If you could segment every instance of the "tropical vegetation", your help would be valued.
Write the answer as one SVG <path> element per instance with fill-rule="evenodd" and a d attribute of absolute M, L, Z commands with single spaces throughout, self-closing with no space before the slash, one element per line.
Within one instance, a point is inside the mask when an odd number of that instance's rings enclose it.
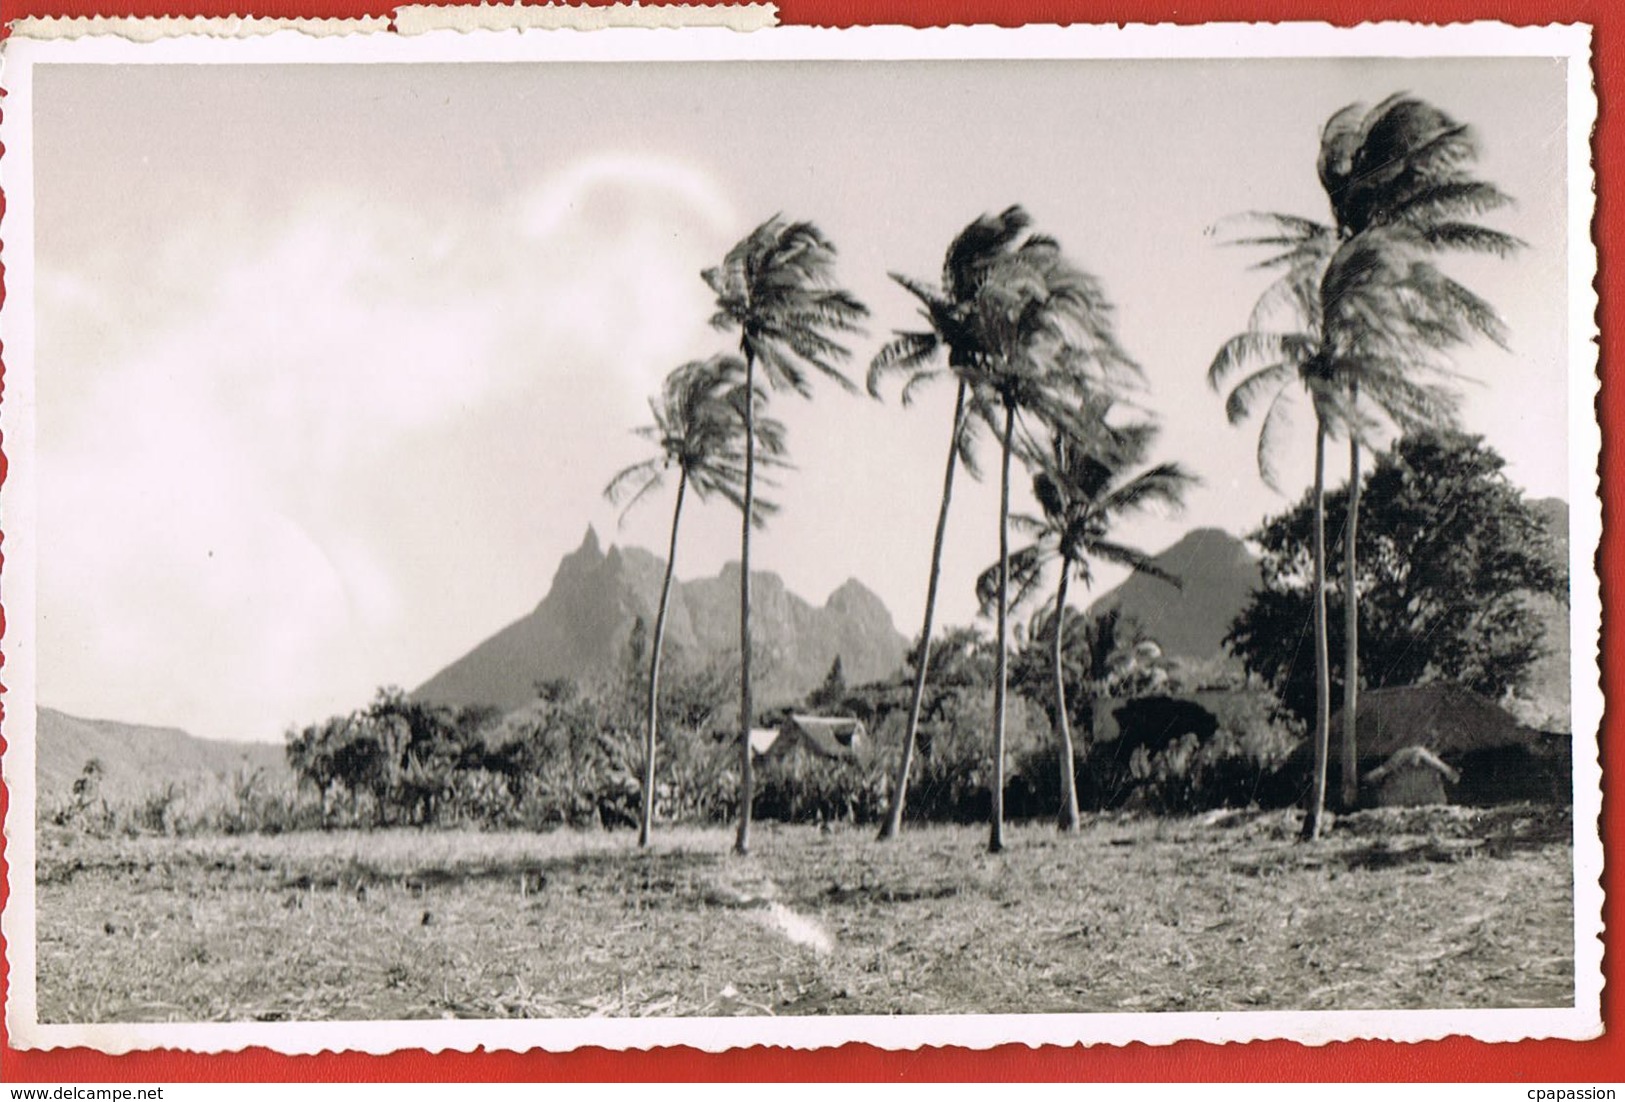
<path fill-rule="evenodd" d="M 1505 475 L 1505 460 L 1478 437 L 1438 429 L 1405 436 L 1383 451 L 1357 487 L 1368 522 L 1359 529 L 1357 588 L 1363 610 L 1361 640 L 1363 681 L 1369 689 L 1448 680 L 1496 701 L 1522 689 L 1543 648 L 1544 618 L 1532 601 L 1538 595 L 1568 601 L 1567 566 L 1544 521 Z M 1232 628 L 1230 646 L 1250 670 L 1272 686 L 1284 705 L 1300 716 L 1311 715 L 1313 674 L 1304 662 L 1295 638 L 1310 605 L 1312 503 L 1305 497 L 1281 514 L 1267 519 L 1251 538 L 1262 551 L 1262 585 Z M 1327 493 L 1325 510 L 1331 528 L 1340 529 L 1351 506 L 1348 486 Z M 1341 641 L 1351 619 L 1347 598 L 1341 594 L 1328 610 L 1331 639 Z M 1355 675 L 1334 657 L 1332 677 L 1334 685 Z"/>
<path fill-rule="evenodd" d="M 1012 519 L 1016 527 L 1032 534 L 1034 541 L 1013 554 L 1006 569 L 1016 582 L 1016 605 L 1038 590 L 1051 563 L 1059 566 L 1052 613 L 1046 627 L 1052 643 L 1052 667 L 1055 702 L 1053 713 L 1060 755 L 1061 801 L 1058 826 L 1065 832 L 1075 832 L 1080 822 L 1075 777 L 1075 752 L 1067 701 L 1064 646 L 1069 582 L 1075 574 L 1087 589 L 1093 583 L 1092 562 L 1116 564 L 1180 586 L 1181 581 L 1160 568 L 1149 553 L 1120 542 L 1113 531 L 1123 518 L 1156 505 L 1177 507 L 1194 478 L 1174 463 L 1164 463 L 1132 474 L 1100 457 L 1100 448 L 1091 451 L 1074 438 L 1059 432 L 1053 434 L 1047 454 L 1034 457 L 1033 493 L 1043 512 L 1038 516 L 1021 515 Z M 1143 423 L 1120 427 L 1107 426 L 1116 457 L 1131 466 L 1140 462 L 1154 436 L 1154 428 Z M 995 599 L 1003 570 L 994 566 L 978 578 L 978 594 L 985 606 Z"/>

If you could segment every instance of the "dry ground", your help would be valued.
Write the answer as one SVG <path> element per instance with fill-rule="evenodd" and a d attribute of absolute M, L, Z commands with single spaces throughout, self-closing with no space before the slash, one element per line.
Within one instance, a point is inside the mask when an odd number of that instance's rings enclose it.
<path fill-rule="evenodd" d="M 543 1016 L 1112 1011 L 1557 1006 L 1573 1004 L 1572 870 L 1569 816 L 1562 808 L 1369 812 L 1347 818 L 1319 845 L 1297 844 L 1292 813 L 1242 814 L 1216 820 L 1094 819 L 1074 838 L 1037 825 L 1012 829 L 1006 854 L 987 856 L 981 829 L 924 827 L 887 846 L 866 831 L 760 825 L 755 854 L 735 859 L 726 830 L 672 830 L 641 854 L 627 833 L 522 835 L 399 831 L 181 840 L 42 834 L 38 875 L 38 996 L 45 1022 Z"/>

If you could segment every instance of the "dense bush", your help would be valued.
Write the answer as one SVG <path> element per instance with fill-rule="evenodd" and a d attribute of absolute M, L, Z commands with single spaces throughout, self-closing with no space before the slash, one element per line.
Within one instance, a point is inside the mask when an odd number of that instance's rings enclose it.
<path fill-rule="evenodd" d="M 875 823 L 885 812 L 890 784 L 886 770 L 875 761 L 866 764 L 820 758 L 807 753 L 796 753 L 761 764 L 757 774 L 753 813 L 758 818 L 794 822 L 838 822 Z"/>
<path fill-rule="evenodd" d="M 1127 764 L 1132 784 L 1125 802 L 1163 812 L 1180 813 L 1224 807 L 1283 806 L 1292 802 L 1292 790 L 1282 771 L 1293 748 L 1302 741 L 1302 727 L 1296 720 L 1277 716 L 1271 698 L 1261 693 L 1204 694 L 1199 705 L 1213 717 L 1212 729 L 1180 730 L 1158 725 L 1157 704 L 1194 704 L 1167 698 L 1154 698 L 1119 710 L 1120 741 L 1128 751 Z"/>
<path fill-rule="evenodd" d="M 1287 806 L 1295 795 L 1285 768 L 1291 750 L 1302 740 L 1301 724 L 1276 716 L 1270 696 L 1255 692 L 1195 693 L 1195 699 L 1154 695 L 1115 703 L 1106 739 L 1080 747 L 1075 767 L 1080 804 L 1098 810 L 1134 807 L 1168 813 L 1186 813 L 1222 807 Z M 1044 817 L 1057 814 L 1060 798 L 1058 750 L 1052 737 L 1034 748 L 1018 765 L 1019 787 L 1008 796 L 1013 816 Z"/>
<path fill-rule="evenodd" d="M 287 757 L 322 826 L 443 825 L 538 829 L 553 826 L 635 826 L 638 814 L 644 739 L 644 638 L 635 629 L 623 665 L 584 685 L 560 678 L 537 684 L 537 698 L 506 717 L 490 709 L 449 707 L 416 701 L 397 689 L 382 689 L 369 707 L 288 733 Z M 693 664 L 678 654 L 669 656 L 662 682 L 655 813 L 660 820 L 709 821 L 731 816 L 736 806 L 736 749 L 713 735 L 734 696 L 726 659 Z"/>
<path fill-rule="evenodd" d="M 738 807 L 738 747 L 732 740 L 723 740 L 701 731 L 681 727 L 663 732 L 660 753 L 657 758 L 655 816 L 659 822 L 718 822 L 733 819 Z"/>
<path fill-rule="evenodd" d="M 394 689 L 382 689 L 369 707 L 288 733 L 287 756 L 295 777 L 280 783 L 257 771 L 210 784 L 170 784 L 129 805 L 110 806 L 100 792 L 100 764 L 90 762 L 68 801 L 42 811 L 42 821 L 94 832 L 233 833 L 401 825 L 521 829 L 635 826 L 639 812 L 644 728 L 641 657 L 633 652 L 624 667 L 587 686 L 559 680 L 538 685 L 536 699 L 513 713 L 425 704 Z M 1291 786 L 1279 769 L 1299 735 L 1273 718 L 1264 694 L 1201 692 L 1179 697 L 1085 698 L 1078 705 L 1077 779 L 1081 805 L 1097 809 L 1133 806 L 1172 812 L 1291 801 Z M 868 728 L 869 743 L 860 761 L 822 759 L 802 750 L 758 764 L 754 814 L 767 820 L 872 823 L 885 815 L 900 754 L 910 693 L 906 679 L 848 689 L 837 665 L 805 706 L 822 714 L 858 717 Z M 985 638 L 960 630 L 933 651 L 934 681 L 925 701 L 907 809 L 911 821 L 984 822 L 989 812 L 992 659 Z M 691 666 L 678 657 L 668 664 L 663 681 L 654 806 L 657 823 L 725 822 L 737 812 L 738 755 L 731 667 L 725 659 Z M 1045 704 L 1017 693 L 1007 703 L 1006 812 L 1011 819 L 1052 818 L 1060 808 L 1058 745 Z M 1132 693 L 1129 681 L 1118 672 L 1078 686 Z"/>

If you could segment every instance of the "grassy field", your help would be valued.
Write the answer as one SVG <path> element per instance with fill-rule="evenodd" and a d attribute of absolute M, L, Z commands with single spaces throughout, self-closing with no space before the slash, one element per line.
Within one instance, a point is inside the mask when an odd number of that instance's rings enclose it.
<path fill-rule="evenodd" d="M 224 838 L 95 838 L 49 830 L 41 834 L 38 870 L 38 990 L 41 1021 L 285 1020 L 471 1017 L 1509 1007 L 1572 1004 L 1572 882 L 1569 814 L 1562 809 L 1521 807 L 1370 812 L 1344 818 L 1321 844 L 1297 844 L 1293 814 L 1242 814 L 1219 820 L 1094 819 L 1074 838 L 1037 825 L 1012 829 L 1008 853 L 989 857 L 979 828 L 920 828 L 885 846 L 865 830 L 761 826 L 754 854 L 736 859 L 724 829 L 670 831 L 642 854 L 627 833 L 482 834 L 411 831 Z"/>

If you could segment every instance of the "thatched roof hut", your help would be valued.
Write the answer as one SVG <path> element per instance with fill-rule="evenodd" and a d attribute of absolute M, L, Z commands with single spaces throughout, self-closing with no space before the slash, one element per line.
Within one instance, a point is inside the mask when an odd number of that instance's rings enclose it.
<path fill-rule="evenodd" d="M 1356 739 L 1362 776 L 1383 766 L 1398 752 L 1414 746 L 1425 749 L 1435 760 L 1460 775 L 1445 786 L 1451 802 L 1477 804 L 1551 799 L 1568 791 L 1567 746 L 1521 724 L 1497 704 L 1469 690 L 1451 684 L 1433 683 L 1425 685 L 1368 690 L 1359 695 Z M 1338 743 L 1342 729 L 1342 712 L 1331 718 L 1332 753 L 1329 765 L 1329 785 L 1338 785 Z"/>
<path fill-rule="evenodd" d="M 757 750 L 757 732 L 753 732 L 752 747 L 764 759 L 783 757 L 799 749 L 820 758 L 864 764 L 869 760 L 872 751 L 864 723 L 854 718 L 804 715 L 790 715 L 772 734 L 777 737 L 762 740 L 767 744 Z"/>
<path fill-rule="evenodd" d="M 1361 756 L 1385 758 L 1410 745 L 1423 746 L 1443 757 L 1509 745 L 1526 745 L 1538 739 L 1538 733 L 1525 727 L 1499 705 L 1467 689 L 1443 682 L 1424 685 L 1366 690 L 1359 695 L 1357 709 L 1357 738 Z M 1333 733 L 1342 731 L 1342 711 L 1332 717 Z"/>
<path fill-rule="evenodd" d="M 1370 792 L 1372 801 L 1378 806 L 1420 806 L 1450 802 L 1446 786 L 1459 784 L 1461 774 L 1425 747 L 1413 745 L 1398 751 L 1380 766 L 1361 776 L 1362 787 Z"/>

